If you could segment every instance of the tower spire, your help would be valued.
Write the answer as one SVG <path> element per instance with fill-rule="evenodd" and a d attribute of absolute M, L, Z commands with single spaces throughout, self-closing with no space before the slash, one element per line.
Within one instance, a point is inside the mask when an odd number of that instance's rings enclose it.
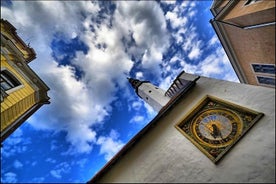
<path fill-rule="evenodd" d="M 186 73 L 183 70 L 176 78 L 173 82 L 172 84 L 167 91 L 164 90 L 156 86 L 155 86 L 148 81 L 141 81 L 137 79 L 129 78 L 127 78 L 139 97 L 141 98 L 151 106 L 155 111 L 159 112 L 170 100 L 170 99 L 179 94 L 182 93 L 186 92 L 193 87 L 196 82 L 200 77 L 195 75 Z"/>
<path fill-rule="evenodd" d="M 141 81 L 137 79 L 131 78 L 127 78 L 130 83 L 139 97 L 141 98 L 151 106 L 155 111 L 159 112 L 159 111 L 170 99 L 171 98 L 165 95 L 165 90 L 158 88 L 160 87 L 155 86 L 148 81 Z"/>
<path fill-rule="evenodd" d="M 138 95 L 138 90 L 139 86 L 143 83 L 150 82 L 148 81 L 141 81 L 137 79 L 131 78 L 127 77 L 129 78 L 127 78 L 130 83 L 135 90 Z"/>

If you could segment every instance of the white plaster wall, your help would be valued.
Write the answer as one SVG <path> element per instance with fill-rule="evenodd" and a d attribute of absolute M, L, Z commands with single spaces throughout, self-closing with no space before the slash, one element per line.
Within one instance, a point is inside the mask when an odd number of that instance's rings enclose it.
<path fill-rule="evenodd" d="M 206 182 L 215 183 L 220 182 L 224 183 L 231 182 L 254 182 L 275 183 L 275 89 L 229 82 L 201 77 L 194 88 L 190 92 L 179 104 L 152 129 L 109 170 L 99 182 L 118 182 L 122 183 L 131 182 L 158 182 L 170 183 L 175 182 L 179 183 L 190 182 Z M 223 99 L 265 114 L 222 159 L 216 166 L 197 148 L 173 126 L 180 121 L 186 113 L 200 101 L 207 94 Z"/>
<path fill-rule="evenodd" d="M 150 83 L 143 83 L 138 89 L 138 93 L 143 99 L 146 102 L 157 112 L 159 112 L 160 109 L 167 104 L 171 97 L 165 96 L 165 90 L 162 89 L 157 87 Z M 150 91 L 152 92 L 149 92 Z"/>

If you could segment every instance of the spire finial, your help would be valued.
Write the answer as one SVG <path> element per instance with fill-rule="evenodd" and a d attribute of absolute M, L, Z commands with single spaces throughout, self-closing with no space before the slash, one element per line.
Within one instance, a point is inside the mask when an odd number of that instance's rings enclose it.
<path fill-rule="evenodd" d="M 128 78 L 129 81 L 133 88 L 136 90 L 142 83 L 140 80 L 131 78 Z"/>

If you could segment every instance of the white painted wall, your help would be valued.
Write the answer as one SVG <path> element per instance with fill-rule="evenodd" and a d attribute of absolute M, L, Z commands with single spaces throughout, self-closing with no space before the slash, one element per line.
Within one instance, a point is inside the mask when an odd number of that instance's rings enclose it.
<path fill-rule="evenodd" d="M 275 183 L 275 89 L 229 82 L 201 77 L 194 88 L 190 92 L 181 102 L 152 129 L 109 170 L 99 182 L 118 182 L 122 183 L 131 182 L 163 182 L 167 183 L 176 182 L 208 182 L 212 183 L 221 182 L 254 182 Z M 265 114 L 225 156 L 222 159 L 217 165 L 213 164 L 204 154 L 177 130 L 174 125 L 178 123 L 206 94 L 220 98 Z"/>
<path fill-rule="evenodd" d="M 140 87 L 139 85 L 138 92 L 138 93 L 142 99 L 146 102 L 157 112 L 159 112 L 161 108 L 167 104 L 171 97 L 165 96 L 165 90 L 162 89 L 150 83 L 142 83 Z"/>

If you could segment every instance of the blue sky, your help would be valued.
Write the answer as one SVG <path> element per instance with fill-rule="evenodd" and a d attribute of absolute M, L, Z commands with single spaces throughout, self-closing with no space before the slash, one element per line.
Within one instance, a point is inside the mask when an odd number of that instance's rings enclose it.
<path fill-rule="evenodd" d="M 93 2 L 87 1 L 21 1 L 1 2 L 1 17 L 12 23 L 17 29 L 17 34 L 37 52 L 37 58 L 30 63 L 31 68 L 41 77 L 50 88 L 49 95 L 51 99 L 51 104 L 45 105 L 31 117 L 4 142 L 1 151 L 1 182 L 87 182 L 109 159 L 156 115 L 152 108 L 146 104 L 137 96 L 126 78 L 131 77 L 143 80 L 149 80 L 154 84 L 166 90 L 177 75 L 182 71 L 208 77 L 237 82 L 237 78 L 222 47 L 209 22 L 212 17 L 210 9 L 212 1 L 112 1 Z"/>

